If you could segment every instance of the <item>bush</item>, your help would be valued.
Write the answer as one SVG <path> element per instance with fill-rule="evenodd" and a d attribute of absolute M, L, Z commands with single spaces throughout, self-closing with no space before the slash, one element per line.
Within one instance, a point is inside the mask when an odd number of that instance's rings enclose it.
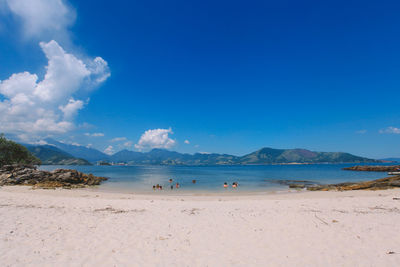
<path fill-rule="evenodd" d="M 4 134 L 0 134 L 0 167 L 4 165 L 15 164 L 25 164 L 40 165 L 41 163 L 40 159 L 37 158 L 28 151 L 27 148 L 10 140 L 7 140 L 4 136 Z"/>

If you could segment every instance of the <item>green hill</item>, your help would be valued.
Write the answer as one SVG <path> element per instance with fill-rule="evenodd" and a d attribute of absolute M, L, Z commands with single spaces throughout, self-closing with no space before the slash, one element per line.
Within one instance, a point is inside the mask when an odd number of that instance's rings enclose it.
<path fill-rule="evenodd" d="M 300 163 L 367 163 L 380 162 L 380 161 L 372 159 L 356 156 L 348 153 L 338 152 L 316 152 L 304 149 L 281 149 L 263 148 L 259 150 L 239 158 L 239 164 L 277 164 Z"/>
<path fill-rule="evenodd" d="M 301 163 L 305 164 L 318 163 L 371 163 L 380 161 L 357 156 L 348 153 L 338 152 L 316 152 L 304 149 L 283 149 L 263 148 L 252 153 L 242 156 L 235 156 L 226 154 L 206 153 L 186 154 L 160 149 L 154 149 L 149 152 L 144 153 L 125 150 L 118 152 L 108 159 L 113 162 L 123 162 L 133 165 L 137 164 L 142 165 L 190 165 L 194 166 L 207 165 L 255 165 L 278 164 L 282 164 Z"/>
<path fill-rule="evenodd" d="M 0 167 L 4 165 L 15 164 L 33 164 L 35 165 L 40 164 L 40 160 L 31 153 L 23 146 L 15 142 L 6 139 L 3 134 L 0 134 Z"/>
<path fill-rule="evenodd" d="M 40 159 L 43 165 L 91 165 L 87 160 L 73 157 L 73 156 L 59 149 L 54 146 L 48 145 L 25 145 L 30 152 L 35 156 Z"/>

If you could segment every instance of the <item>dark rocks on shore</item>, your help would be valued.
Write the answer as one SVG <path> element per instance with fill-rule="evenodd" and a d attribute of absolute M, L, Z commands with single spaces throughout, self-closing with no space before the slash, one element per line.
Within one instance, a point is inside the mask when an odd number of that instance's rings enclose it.
<path fill-rule="evenodd" d="M 294 189 L 303 189 L 310 186 L 315 186 L 319 185 L 318 183 L 310 181 L 304 180 L 264 180 L 271 183 L 273 183 L 283 185 L 287 185 L 289 188 Z"/>
<path fill-rule="evenodd" d="M 311 186 L 307 187 L 307 190 L 314 191 L 326 191 L 335 190 L 339 191 L 360 190 L 380 190 L 396 188 L 400 188 L 400 176 L 392 176 L 390 177 L 383 178 L 375 180 L 363 182 L 353 183 L 348 182 L 348 183 L 331 184 L 325 185 Z"/>
<path fill-rule="evenodd" d="M 30 185 L 39 188 L 54 188 L 58 187 L 69 188 L 78 188 L 97 185 L 108 179 L 104 177 L 98 177 L 91 174 L 87 174 L 74 170 L 62 169 L 58 169 L 50 172 L 50 171 L 37 170 L 36 166 L 28 165 L 6 165 L 0 168 L 0 185 Z"/>
<path fill-rule="evenodd" d="M 363 165 L 365 166 L 360 165 L 359 166 L 355 166 L 343 168 L 343 170 L 361 171 L 365 171 L 382 172 L 392 172 L 397 171 L 400 169 L 400 165 L 386 166 L 373 166 Z"/>
<path fill-rule="evenodd" d="M 396 188 L 400 188 L 400 175 L 398 176 L 393 176 L 379 179 L 371 181 L 361 182 L 349 182 L 334 184 L 319 184 L 315 182 L 303 180 L 264 180 L 269 182 L 287 186 L 292 189 L 306 189 L 310 191 L 327 191 L 334 190 L 338 191 L 359 190 L 380 190 Z"/>

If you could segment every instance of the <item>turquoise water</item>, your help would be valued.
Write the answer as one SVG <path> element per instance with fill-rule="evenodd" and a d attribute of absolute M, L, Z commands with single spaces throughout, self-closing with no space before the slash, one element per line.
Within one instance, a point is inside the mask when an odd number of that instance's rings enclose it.
<path fill-rule="evenodd" d="M 58 168 L 73 169 L 98 176 L 108 177 L 110 179 L 97 188 L 101 190 L 125 192 L 153 192 L 152 186 L 158 184 L 162 185 L 165 190 L 171 191 L 168 180 L 172 178 L 175 184 L 178 181 L 181 186 L 178 190 L 174 188 L 173 193 L 182 192 L 200 191 L 213 192 L 225 192 L 234 190 L 243 192 L 254 192 L 287 190 L 288 187 L 277 183 L 276 180 L 306 180 L 321 184 L 372 180 L 374 179 L 386 177 L 388 173 L 382 172 L 365 172 L 345 171 L 341 168 L 351 166 L 355 164 L 317 164 L 315 165 L 275 165 L 253 166 L 198 166 L 194 167 L 182 166 L 41 166 L 41 169 L 48 170 L 53 170 Z M 231 187 L 233 182 L 238 182 L 239 186 L 236 190 Z M 223 188 L 224 181 L 230 185 L 228 189 Z M 193 179 L 197 180 L 195 184 L 191 183 Z"/>

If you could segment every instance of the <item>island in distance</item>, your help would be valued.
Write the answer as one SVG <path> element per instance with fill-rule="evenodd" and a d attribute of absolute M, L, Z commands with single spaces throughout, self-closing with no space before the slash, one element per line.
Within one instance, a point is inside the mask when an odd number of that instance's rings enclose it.
<path fill-rule="evenodd" d="M 175 165 L 196 166 L 219 165 L 256 165 L 279 164 L 295 164 L 338 163 L 378 163 L 383 161 L 353 155 L 348 153 L 338 152 L 316 152 L 304 149 L 283 149 L 263 148 L 252 153 L 242 156 L 237 156 L 225 154 L 209 153 L 201 153 L 189 154 L 176 152 L 163 149 L 154 149 L 148 152 L 140 152 L 125 150 L 120 151 L 112 155 L 105 154 L 93 148 L 88 148 L 83 146 L 79 146 L 61 143 L 50 139 L 47 145 L 26 145 L 31 152 L 46 164 L 71 165 L 84 165 L 92 163 L 95 164 L 101 162 L 104 164 L 113 163 L 117 163 L 131 165 Z"/>

